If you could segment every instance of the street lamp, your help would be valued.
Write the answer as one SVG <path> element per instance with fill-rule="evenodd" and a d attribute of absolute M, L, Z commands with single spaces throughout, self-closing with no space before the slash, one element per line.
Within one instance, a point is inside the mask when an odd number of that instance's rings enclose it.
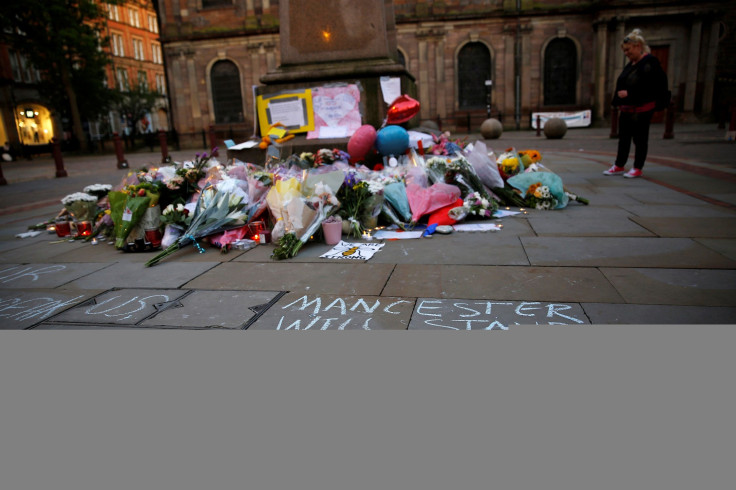
<path fill-rule="evenodd" d="M 485 80 L 485 85 L 487 93 L 487 116 L 490 120 L 491 116 L 491 94 L 492 80 Z"/>

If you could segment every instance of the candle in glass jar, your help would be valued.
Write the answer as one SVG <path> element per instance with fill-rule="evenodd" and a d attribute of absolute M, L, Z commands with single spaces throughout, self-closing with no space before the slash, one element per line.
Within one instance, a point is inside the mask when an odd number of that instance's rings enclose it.
<path fill-rule="evenodd" d="M 71 233 L 70 223 L 67 221 L 57 221 L 55 224 L 55 230 L 58 237 L 65 237 L 70 235 Z"/>
<path fill-rule="evenodd" d="M 77 236 L 90 236 L 92 232 L 92 226 L 91 222 L 87 221 L 81 221 L 76 224 L 77 230 Z"/>

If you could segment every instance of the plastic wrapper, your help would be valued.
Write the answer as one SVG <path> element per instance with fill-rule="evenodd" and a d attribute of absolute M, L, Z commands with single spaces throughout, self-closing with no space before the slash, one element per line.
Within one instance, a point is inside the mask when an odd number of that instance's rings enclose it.
<path fill-rule="evenodd" d="M 504 182 L 499 172 L 497 163 L 491 159 L 486 145 L 482 141 L 478 141 L 472 146 L 472 150 L 467 152 L 466 158 L 472 166 L 482 183 L 487 187 L 491 189 L 504 186 Z"/>
<path fill-rule="evenodd" d="M 435 210 L 454 203 L 461 195 L 460 189 L 456 186 L 443 183 L 436 183 L 427 188 L 423 188 L 414 184 L 410 184 L 406 186 L 406 190 L 412 214 L 412 222 L 415 223 L 424 215 L 428 214 Z"/>
<path fill-rule="evenodd" d="M 557 206 L 553 209 L 563 209 L 568 203 L 569 199 L 564 190 L 563 181 L 557 174 L 550 172 L 526 172 L 515 175 L 507 180 L 508 184 L 517 189 L 522 193 L 522 197 L 526 197 L 526 192 L 529 187 L 537 182 L 548 187 L 553 197 L 557 200 Z"/>

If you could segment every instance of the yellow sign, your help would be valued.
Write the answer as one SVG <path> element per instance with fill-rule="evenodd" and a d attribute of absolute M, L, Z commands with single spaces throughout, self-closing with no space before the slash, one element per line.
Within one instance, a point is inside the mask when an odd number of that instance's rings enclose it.
<path fill-rule="evenodd" d="M 257 95 L 257 107 L 260 130 L 262 135 L 268 134 L 269 130 L 277 123 L 281 124 L 285 129 L 292 133 L 314 131 L 314 119 L 312 97 L 310 88 L 301 91 L 286 92 L 270 95 Z"/>

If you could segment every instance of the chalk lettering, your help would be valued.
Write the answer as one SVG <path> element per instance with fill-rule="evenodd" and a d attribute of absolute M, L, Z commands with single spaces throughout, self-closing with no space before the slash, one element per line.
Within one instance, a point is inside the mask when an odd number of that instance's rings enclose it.
<path fill-rule="evenodd" d="M 40 320 L 50 317 L 56 310 L 72 304 L 84 296 L 80 295 L 71 299 L 65 301 L 48 297 L 35 298 L 24 300 L 17 298 L 0 299 L 0 317 L 21 321 L 36 318 Z"/>
<path fill-rule="evenodd" d="M 422 301 L 416 310 L 416 313 L 421 315 L 430 316 L 440 317 L 443 315 L 439 313 L 425 313 L 422 309 L 433 310 L 438 310 L 442 308 L 439 306 L 425 306 L 425 304 L 441 304 L 443 301 L 435 300 L 422 300 Z"/>
<path fill-rule="evenodd" d="M 321 299 L 318 297 L 311 301 L 308 301 L 308 296 L 305 295 L 291 303 L 281 308 L 286 309 L 292 306 L 301 302 L 302 306 L 297 309 L 301 310 L 305 310 L 310 304 L 315 304 L 314 314 L 316 315 L 320 311 L 321 307 Z"/>
<path fill-rule="evenodd" d="M 324 330 L 323 331 L 328 329 L 330 324 L 333 320 L 337 320 L 337 318 L 326 318 L 325 321 L 320 329 L 320 330 Z"/>
<path fill-rule="evenodd" d="M 10 274 L 0 275 L 0 282 L 4 283 L 23 278 L 24 277 L 30 277 L 32 281 L 38 280 L 39 275 L 61 271 L 66 269 L 66 266 L 62 265 L 53 265 L 49 266 L 34 269 L 31 267 L 26 267 L 20 270 L 14 270 L 19 267 L 13 267 L 0 271 L 0 274 L 10 272 Z"/>
<path fill-rule="evenodd" d="M 477 316 L 481 314 L 480 312 L 474 309 L 465 306 L 463 305 L 467 305 L 467 303 L 454 303 L 454 306 L 459 308 L 463 310 L 470 311 L 473 313 L 471 314 L 460 314 L 461 317 Z"/>
<path fill-rule="evenodd" d="M 515 314 L 522 316 L 535 316 L 535 313 L 523 313 L 523 311 L 528 311 L 529 309 L 536 310 L 540 308 L 529 308 L 533 305 L 539 305 L 539 302 L 521 302 L 515 310 Z"/>
<path fill-rule="evenodd" d="M 556 315 L 567 319 L 577 323 L 584 323 L 583 321 L 573 317 L 561 314 L 559 311 L 563 311 L 571 309 L 571 305 L 557 304 L 550 304 L 546 306 L 548 310 L 547 313 L 547 318 L 551 318 Z"/>
<path fill-rule="evenodd" d="M 345 316 L 346 312 L 346 305 L 343 299 L 341 298 L 337 298 L 323 310 L 326 312 L 332 308 L 339 307 L 340 309 L 340 314 Z"/>
<path fill-rule="evenodd" d="M 359 298 L 356 302 L 350 309 L 350 311 L 354 311 L 360 306 L 358 305 L 362 305 L 364 313 L 373 313 L 378 306 L 380 306 L 380 300 L 376 300 L 373 306 L 374 307 L 369 307 L 363 298 Z"/>
<path fill-rule="evenodd" d="M 404 300 L 399 300 L 390 304 L 383 309 L 384 312 L 391 314 L 402 314 L 399 312 L 395 311 L 391 311 L 391 307 L 403 303 L 411 303 L 410 301 Z"/>
<path fill-rule="evenodd" d="M 100 309 L 103 305 L 107 305 L 121 296 L 113 296 L 107 299 L 89 307 L 84 312 L 89 315 L 103 315 L 108 318 L 119 317 L 118 320 L 122 320 L 132 318 L 133 314 L 139 312 L 147 307 L 147 300 L 155 298 L 163 298 L 163 301 L 156 302 L 164 302 L 169 301 L 169 296 L 160 294 L 141 297 L 135 296 L 119 304 L 113 305 L 106 309 Z M 121 310 L 128 305 L 137 305 L 139 306 L 135 309 Z"/>
<path fill-rule="evenodd" d="M 461 330 L 457 327 L 454 327 L 442 324 L 434 323 L 442 320 L 438 319 L 427 319 L 423 321 L 425 324 L 437 327 L 445 328 L 455 330 Z"/>
<path fill-rule="evenodd" d="M 492 313 L 492 306 L 495 305 L 500 305 L 498 306 L 507 305 L 511 305 L 514 303 L 508 302 L 495 302 L 487 301 L 489 302 L 485 302 L 486 306 L 485 314 L 487 315 L 491 315 Z M 482 304 L 484 303 L 480 303 L 478 304 Z"/>

